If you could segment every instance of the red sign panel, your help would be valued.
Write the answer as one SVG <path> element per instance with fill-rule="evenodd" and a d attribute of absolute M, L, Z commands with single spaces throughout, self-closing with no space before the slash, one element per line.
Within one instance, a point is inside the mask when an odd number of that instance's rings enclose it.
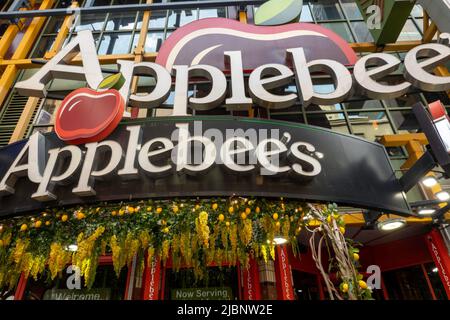
<path fill-rule="evenodd" d="M 438 269 L 438 272 L 449 299 L 450 299 L 450 257 L 448 253 L 447 248 L 443 240 L 441 235 L 438 230 L 434 229 L 426 236 L 427 244 L 430 252 L 435 264 Z"/>
<path fill-rule="evenodd" d="M 293 282 L 292 277 L 292 273 L 287 251 L 286 246 L 277 246 L 276 270 L 278 275 L 277 280 L 278 293 L 282 296 L 278 297 L 282 300 L 294 300 Z"/>
<path fill-rule="evenodd" d="M 161 267 L 160 258 L 154 257 L 150 266 L 146 266 L 144 273 L 144 295 L 143 293 L 144 300 L 158 300 L 159 298 L 160 285 L 161 271 Z"/>
<path fill-rule="evenodd" d="M 255 259 L 251 259 L 248 268 L 243 270 L 243 278 L 244 296 L 244 300 L 261 300 L 261 295 L 259 279 L 258 267 Z"/>

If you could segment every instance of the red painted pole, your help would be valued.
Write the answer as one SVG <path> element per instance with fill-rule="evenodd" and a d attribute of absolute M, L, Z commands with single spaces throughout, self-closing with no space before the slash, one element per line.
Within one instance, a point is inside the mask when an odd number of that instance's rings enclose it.
<path fill-rule="evenodd" d="M 147 265 L 147 263 L 145 263 L 143 278 L 143 300 L 158 300 L 159 298 L 160 285 L 161 267 L 160 259 L 155 257 L 154 257 L 152 261 L 151 265 Z"/>
<path fill-rule="evenodd" d="M 275 268 L 277 276 L 277 286 L 280 300 L 294 300 L 294 294 L 292 277 L 292 273 L 286 246 L 277 246 L 276 248 L 277 254 L 275 264 Z"/>
<path fill-rule="evenodd" d="M 243 300 L 261 300 L 261 292 L 259 278 L 258 268 L 256 260 L 252 258 L 250 260 L 248 268 L 243 269 L 243 279 L 244 295 Z"/>

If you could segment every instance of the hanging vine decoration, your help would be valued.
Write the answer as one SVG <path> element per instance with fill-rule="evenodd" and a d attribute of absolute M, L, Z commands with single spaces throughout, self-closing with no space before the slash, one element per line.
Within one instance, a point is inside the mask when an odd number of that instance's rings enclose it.
<path fill-rule="evenodd" d="M 329 296 L 331 300 L 342 300 L 346 299 L 351 300 L 368 299 L 372 299 L 371 290 L 363 279 L 363 275 L 358 272 L 359 262 L 359 249 L 353 246 L 351 240 L 345 238 L 345 223 L 341 215 L 338 214 L 337 206 L 335 204 L 323 205 L 316 205 L 308 204 L 309 210 L 307 230 L 311 233 L 309 243 L 313 259 L 326 285 Z M 322 260 L 324 255 L 322 251 L 324 247 L 328 249 L 328 260 L 329 264 L 328 271 L 326 271 Z M 340 282 L 338 290 L 330 277 L 334 272 L 337 278 Z M 311 226 L 317 226 L 312 229 Z M 318 237 L 318 243 L 315 242 Z"/>
<path fill-rule="evenodd" d="M 150 264 L 153 258 L 159 258 L 165 265 L 169 259 L 175 271 L 183 267 L 192 267 L 197 280 L 206 276 L 206 268 L 212 263 L 248 266 L 250 258 L 261 259 L 265 261 L 276 259 L 274 238 L 281 236 L 287 240 L 295 256 L 298 252 L 297 236 L 302 228 L 306 227 L 315 234 L 324 228 L 313 229 L 309 220 L 305 218 L 314 215 L 321 219 L 317 208 L 300 201 L 277 199 L 230 197 L 232 198 L 152 200 L 112 204 L 106 203 L 89 206 L 50 209 L 31 215 L 0 221 L 0 291 L 15 288 L 21 274 L 35 279 L 42 278 L 52 280 L 61 275 L 68 263 L 79 268 L 86 287 L 90 288 L 94 282 L 98 259 L 102 255 L 111 255 L 115 272 L 118 277 L 122 269 L 136 258 L 138 269 L 143 270 L 145 263 Z M 347 250 L 346 240 L 336 237 L 328 239 L 339 256 L 338 261 L 344 264 L 346 256 L 338 250 Z M 346 294 L 342 298 L 366 298 L 359 289 Z M 348 266 L 340 271 L 343 278 L 349 283 L 353 271 L 347 271 Z M 322 275 L 326 278 L 326 272 L 321 270 Z M 72 252 L 70 247 L 78 249 Z M 319 271 L 322 264 L 318 263 Z"/>

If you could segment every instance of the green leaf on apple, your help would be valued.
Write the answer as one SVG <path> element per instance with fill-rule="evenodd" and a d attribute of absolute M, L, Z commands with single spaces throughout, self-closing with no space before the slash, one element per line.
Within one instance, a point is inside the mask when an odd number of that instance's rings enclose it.
<path fill-rule="evenodd" d="M 114 89 L 119 90 L 123 85 L 125 83 L 125 79 L 121 72 L 114 74 L 113 74 L 104 78 L 99 85 L 97 89 L 98 90 Z"/>
<path fill-rule="evenodd" d="M 255 14 L 255 24 L 268 26 L 285 24 L 293 21 L 299 17 L 301 13 L 303 5 L 303 0 L 269 0 L 262 5 L 258 8 Z"/>

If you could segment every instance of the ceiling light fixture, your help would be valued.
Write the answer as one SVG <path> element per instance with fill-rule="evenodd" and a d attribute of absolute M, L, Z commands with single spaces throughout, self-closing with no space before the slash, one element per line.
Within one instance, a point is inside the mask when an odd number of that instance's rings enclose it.
<path fill-rule="evenodd" d="M 384 221 L 379 221 L 377 224 L 378 229 L 384 231 L 392 231 L 400 228 L 406 225 L 406 220 L 401 218 L 391 218 L 393 219 L 382 220 Z"/>
<path fill-rule="evenodd" d="M 430 188 L 434 186 L 438 183 L 437 179 L 433 176 L 428 176 L 422 179 L 422 184 L 427 187 L 431 187 Z"/>
<path fill-rule="evenodd" d="M 423 208 L 418 211 L 419 216 L 420 215 L 430 215 L 436 212 L 436 210 L 431 208 Z"/>
<path fill-rule="evenodd" d="M 435 194 L 435 196 L 441 201 L 446 201 L 450 199 L 450 196 L 448 192 L 446 191 L 441 191 Z"/>

